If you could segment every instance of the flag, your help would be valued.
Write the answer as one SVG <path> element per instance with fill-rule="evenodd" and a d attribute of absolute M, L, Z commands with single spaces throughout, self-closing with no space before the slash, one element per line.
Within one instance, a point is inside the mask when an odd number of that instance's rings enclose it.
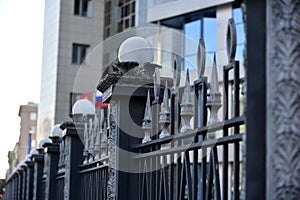
<path fill-rule="evenodd" d="M 78 98 L 83 99 L 87 99 L 91 101 L 92 102 L 93 102 L 92 98 L 93 100 L 93 96 L 92 92 L 89 92 L 87 93 L 80 94 L 80 97 Z"/>
<path fill-rule="evenodd" d="M 103 103 L 102 94 L 100 91 L 96 91 L 96 108 L 103 108 L 108 106 L 108 103 Z"/>

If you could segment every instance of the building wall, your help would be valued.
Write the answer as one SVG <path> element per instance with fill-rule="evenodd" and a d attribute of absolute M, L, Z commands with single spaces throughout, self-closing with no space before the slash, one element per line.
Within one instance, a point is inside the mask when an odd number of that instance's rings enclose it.
<path fill-rule="evenodd" d="M 19 111 L 19 117 L 21 118 L 20 129 L 20 133 L 19 137 L 17 154 L 18 162 L 19 163 L 23 160 L 24 160 L 27 154 L 31 147 L 29 147 L 29 134 L 31 134 L 31 146 L 35 146 L 37 142 L 36 141 L 36 137 L 37 117 L 38 105 L 33 103 L 29 103 L 26 105 L 21 105 Z"/>
<path fill-rule="evenodd" d="M 40 102 L 39 113 L 38 134 L 38 138 L 47 137 L 50 133 L 52 127 L 56 124 L 71 119 L 69 118 L 70 110 L 70 93 L 75 91 L 80 93 L 89 92 L 92 87 L 95 91 L 97 80 L 99 76 L 99 68 L 102 57 L 98 50 L 101 48 L 96 48 L 102 40 L 103 36 L 103 0 L 92 0 L 92 16 L 82 16 L 74 14 L 74 0 L 46 0 L 45 9 L 44 41 L 43 52 L 43 59 Z M 72 64 L 72 55 L 73 43 L 85 44 L 90 45 L 91 58 L 88 65 L 78 65 Z M 80 85 L 76 85 L 76 82 L 80 82 Z"/>
<path fill-rule="evenodd" d="M 60 9 L 61 9 L 60 0 L 45 0 L 44 25 L 43 51 L 42 63 L 41 84 L 40 97 L 38 117 L 38 138 L 40 138 L 49 131 L 51 127 L 54 123 L 55 113 L 55 100 L 56 96 L 57 76 L 58 53 L 59 31 Z"/>

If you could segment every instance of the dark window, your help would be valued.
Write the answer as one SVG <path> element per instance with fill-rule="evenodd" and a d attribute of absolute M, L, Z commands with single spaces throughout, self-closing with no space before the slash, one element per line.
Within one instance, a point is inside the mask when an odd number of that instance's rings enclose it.
<path fill-rule="evenodd" d="M 124 30 L 129 28 L 135 26 L 135 0 L 119 0 L 118 7 L 119 5 L 120 15 L 120 19 L 118 19 L 118 32 L 120 32 L 124 31 Z"/>
<path fill-rule="evenodd" d="M 111 22 L 111 6 L 112 8 L 111 0 L 107 0 L 105 1 L 104 16 L 104 39 L 108 38 L 110 36 Z"/>
<path fill-rule="evenodd" d="M 86 16 L 91 17 L 92 15 L 92 0 L 75 0 L 74 5 L 74 13 L 75 15 Z"/>
<path fill-rule="evenodd" d="M 84 62 L 86 64 L 88 64 L 88 59 L 86 59 L 87 56 L 89 52 L 89 45 L 81 44 L 73 44 L 73 48 L 72 61 L 73 64 L 82 64 Z"/>

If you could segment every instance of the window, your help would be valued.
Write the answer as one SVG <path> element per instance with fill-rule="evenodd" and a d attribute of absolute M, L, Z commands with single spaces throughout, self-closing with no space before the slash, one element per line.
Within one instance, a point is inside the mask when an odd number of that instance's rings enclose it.
<path fill-rule="evenodd" d="M 72 59 L 72 63 L 75 64 L 89 64 L 89 60 L 87 56 L 88 56 L 89 50 L 89 45 L 81 44 L 75 44 L 74 42 L 73 46 Z"/>
<path fill-rule="evenodd" d="M 216 52 L 217 30 L 217 23 L 215 9 L 208 10 L 185 16 L 185 21 L 183 25 L 183 30 L 185 35 L 184 42 L 184 68 L 195 69 L 197 65 L 197 47 L 199 39 L 203 38 L 205 42 L 207 56 L 206 61 L 206 66 L 212 66 L 213 57 Z"/>
<path fill-rule="evenodd" d="M 131 27 L 134 27 L 135 25 L 135 9 L 136 3 L 135 5 L 135 0 L 129 0 L 123 1 L 125 0 L 119 0 L 118 7 L 119 5 L 120 15 L 118 25 L 118 32 L 121 32 Z"/>
<path fill-rule="evenodd" d="M 37 119 L 37 113 L 35 112 L 30 112 L 30 116 L 29 116 L 31 121 L 36 121 Z"/>
<path fill-rule="evenodd" d="M 92 1 L 90 0 L 75 0 L 74 5 L 74 14 L 77 15 L 82 16 L 86 16 L 91 17 L 92 15 Z"/>
<path fill-rule="evenodd" d="M 105 2 L 104 17 L 104 39 L 108 38 L 109 37 L 111 33 L 110 34 L 111 24 L 111 0 L 106 0 Z"/>

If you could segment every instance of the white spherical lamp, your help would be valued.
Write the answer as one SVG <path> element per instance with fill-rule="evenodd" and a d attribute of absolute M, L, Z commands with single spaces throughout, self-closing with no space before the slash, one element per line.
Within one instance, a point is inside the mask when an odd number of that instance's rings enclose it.
<path fill-rule="evenodd" d="M 56 126 L 55 124 L 51 131 L 51 136 L 56 137 L 60 137 L 61 139 L 62 135 L 62 129 L 60 128 L 60 124 L 56 124 Z"/>
<path fill-rule="evenodd" d="M 38 145 L 39 149 L 43 149 L 44 147 L 42 146 L 46 143 L 51 143 L 50 139 L 48 138 L 42 138 L 41 140 L 40 138 Z"/>
<path fill-rule="evenodd" d="M 38 155 L 39 153 L 36 148 L 32 148 L 34 149 L 31 149 L 30 154 L 31 155 Z"/>
<path fill-rule="evenodd" d="M 27 154 L 25 158 L 26 161 L 30 161 L 31 159 L 31 155 L 29 154 Z"/>
<path fill-rule="evenodd" d="M 141 37 L 134 36 L 127 39 L 121 44 L 118 53 L 118 57 L 120 62 L 137 62 L 141 65 L 147 62 L 153 62 L 154 56 L 153 48 L 152 47 L 150 43 L 145 39 Z"/>
<path fill-rule="evenodd" d="M 72 114 L 83 114 L 81 115 L 85 116 L 89 114 L 94 115 L 95 113 L 95 105 L 90 101 L 86 99 L 81 99 L 77 101 L 76 101 L 73 106 L 72 109 Z"/>

